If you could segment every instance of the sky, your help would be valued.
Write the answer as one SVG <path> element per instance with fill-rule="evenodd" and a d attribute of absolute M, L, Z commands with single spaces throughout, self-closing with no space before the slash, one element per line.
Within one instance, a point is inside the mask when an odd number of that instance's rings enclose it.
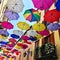
<path fill-rule="evenodd" d="M 26 20 L 25 19 L 23 15 L 25 11 L 25 10 L 34 8 L 34 6 L 32 2 L 32 0 L 23 0 L 24 6 L 23 10 L 21 10 L 23 11 L 19 13 L 20 18 L 19 16 L 18 20 L 12 20 L 8 22 L 11 22 L 14 26 L 14 28 L 10 30 L 8 30 L 9 34 L 13 34 L 13 30 L 21 30 L 17 27 L 17 23 L 21 21 L 28 23 L 30 26 L 34 24 L 35 23 L 37 22 L 30 22 Z M 10 37 L 10 36 L 9 35 L 9 37 Z"/>

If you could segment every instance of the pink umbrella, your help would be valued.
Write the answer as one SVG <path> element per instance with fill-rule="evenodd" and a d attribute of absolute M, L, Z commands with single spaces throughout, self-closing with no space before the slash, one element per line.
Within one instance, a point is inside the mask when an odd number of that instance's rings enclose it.
<path fill-rule="evenodd" d="M 13 29 L 13 25 L 9 22 L 5 21 L 3 22 L 2 23 L 2 27 L 8 29 Z"/>
<path fill-rule="evenodd" d="M 39 9 L 44 10 L 49 9 L 51 5 L 56 1 L 54 0 L 32 0 L 35 7 Z"/>
<path fill-rule="evenodd" d="M 48 36 L 50 34 L 48 30 L 45 30 L 37 32 L 43 36 Z"/>

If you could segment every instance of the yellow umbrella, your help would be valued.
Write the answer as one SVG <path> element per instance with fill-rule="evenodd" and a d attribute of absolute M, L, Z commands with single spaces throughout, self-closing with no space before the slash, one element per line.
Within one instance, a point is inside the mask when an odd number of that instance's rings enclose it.
<path fill-rule="evenodd" d="M 28 30 L 30 28 L 29 24 L 28 24 L 25 22 L 18 22 L 18 25 L 17 23 L 18 28 L 19 28 L 23 30 Z"/>
<path fill-rule="evenodd" d="M 35 37 L 39 40 L 42 36 L 39 34 L 38 33 Z"/>
<path fill-rule="evenodd" d="M 16 44 L 15 48 L 18 49 L 18 50 L 22 48 L 23 47 L 21 47 L 17 45 Z"/>
<path fill-rule="evenodd" d="M 37 31 L 40 31 L 45 30 L 45 25 L 41 23 L 37 23 L 33 25 L 32 28 Z"/>

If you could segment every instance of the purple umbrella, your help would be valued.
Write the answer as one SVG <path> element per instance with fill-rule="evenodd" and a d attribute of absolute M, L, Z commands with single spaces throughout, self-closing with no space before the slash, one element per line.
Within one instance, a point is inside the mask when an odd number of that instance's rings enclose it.
<path fill-rule="evenodd" d="M 60 28 L 60 24 L 56 23 L 52 23 L 48 25 L 47 28 L 47 29 L 52 31 L 59 30 Z"/>
<path fill-rule="evenodd" d="M 7 36 L 9 36 L 9 32 L 8 34 L 7 30 L 0 30 L 0 34 Z"/>
<path fill-rule="evenodd" d="M 54 0 L 32 0 L 35 7 L 39 9 L 44 10 L 49 9 L 51 5 L 56 1 Z"/>
<path fill-rule="evenodd" d="M 19 17 L 18 13 L 13 12 L 8 10 L 7 9 L 4 13 L 5 16 L 10 20 L 17 20 Z"/>

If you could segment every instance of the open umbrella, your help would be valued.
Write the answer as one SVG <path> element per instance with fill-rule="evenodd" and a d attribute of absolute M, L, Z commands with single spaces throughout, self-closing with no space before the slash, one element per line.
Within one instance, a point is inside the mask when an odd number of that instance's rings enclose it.
<path fill-rule="evenodd" d="M 2 27 L 8 29 L 13 29 L 13 25 L 9 22 L 5 21 L 3 22 L 2 23 Z"/>
<path fill-rule="evenodd" d="M 29 40 L 31 39 L 27 36 L 23 35 L 21 38 L 24 40 Z"/>
<path fill-rule="evenodd" d="M 57 10 L 60 11 L 60 1 L 58 1 L 55 5 Z"/>
<path fill-rule="evenodd" d="M 30 28 L 29 24 L 28 24 L 25 22 L 18 22 L 17 24 L 18 28 L 22 29 L 23 30 L 28 30 Z"/>
<path fill-rule="evenodd" d="M 40 31 L 37 33 L 43 36 L 48 36 L 50 34 L 48 30 L 42 30 L 44 31 Z"/>
<path fill-rule="evenodd" d="M 40 15 L 41 13 L 37 10 L 31 9 L 27 9 L 29 10 L 26 10 L 24 14 L 23 14 L 26 20 L 31 21 L 29 22 L 38 21 L 40 20 Z"/>
<path fill-rule="evenodd" d="M 37 35 L 37 32 L 34 30 L 30 30 L 26 33 L 30 36 L 34 36 Z"/>
<path fill-rule="evenodd" d="M 36 23 L 32 26 L 33 30 L 40 31 L 45 30 L 45 28 L 46 28 L 44 24 L 40 23 Z"/>
<path fill-rule="evenodd" d="M 19 30 L 14 30 L 13 33 L 21 37 L 23 35 L 23 31 Z"/>
<path fill-rule="evenodd" d="M 11 0 L 13 1 L 9 0 L 8 0 L 7 7 L 7 9 L 12 11 L 15 12 L 19 13 L 20 12 L 23 10 L 24 5 L 22 0 Z"/>
<path fill-rule="evenodd" d="M 50 6 L 56 1 L 54 0 L 32 0 L 33 3 L 35 7 L 41 10 L 45 10 L 50 8 Z"/>
<path fill-rule="evenodd" d="M 4 13 L 4 14 L 8 19 L 9 20 L 17 20 L 19 17 L 18 13 L 13 12 L 8 10 L 7 9 Z"/>
<path fill-rule="evenodd" d="M 21 38 L 19 36 L 15 34 L 11 34 L 11 37 L 17 39 Z"/>
<path fill-rule="evenodd" d="M 23 44 L 22 48 L 24 49 L 28 48 L 28 45 L 24 44 Z"/>
<path fill-rule="evenodd" d="M 47 29 L 52 31 L 59 30 L 60 28 L 60 24 L 56 23 L 52 23 L 48 25 L 47 28 Z"/>
<path fill-rule="evenodd" d="M 0 30 L 0 34 L 2 35 L 9 36 L 9 32 L 8 34 L 7 30 Z"/>
<path fill-rule="evenodd" d="M 47 22 L 54 23 L 52 22 L 58 21 L 60 16 L 60 12 L 55 9 L 52 10 L 48 11 L 47 11 L 45 15 L 44 16 L 44 20 Z"/>

